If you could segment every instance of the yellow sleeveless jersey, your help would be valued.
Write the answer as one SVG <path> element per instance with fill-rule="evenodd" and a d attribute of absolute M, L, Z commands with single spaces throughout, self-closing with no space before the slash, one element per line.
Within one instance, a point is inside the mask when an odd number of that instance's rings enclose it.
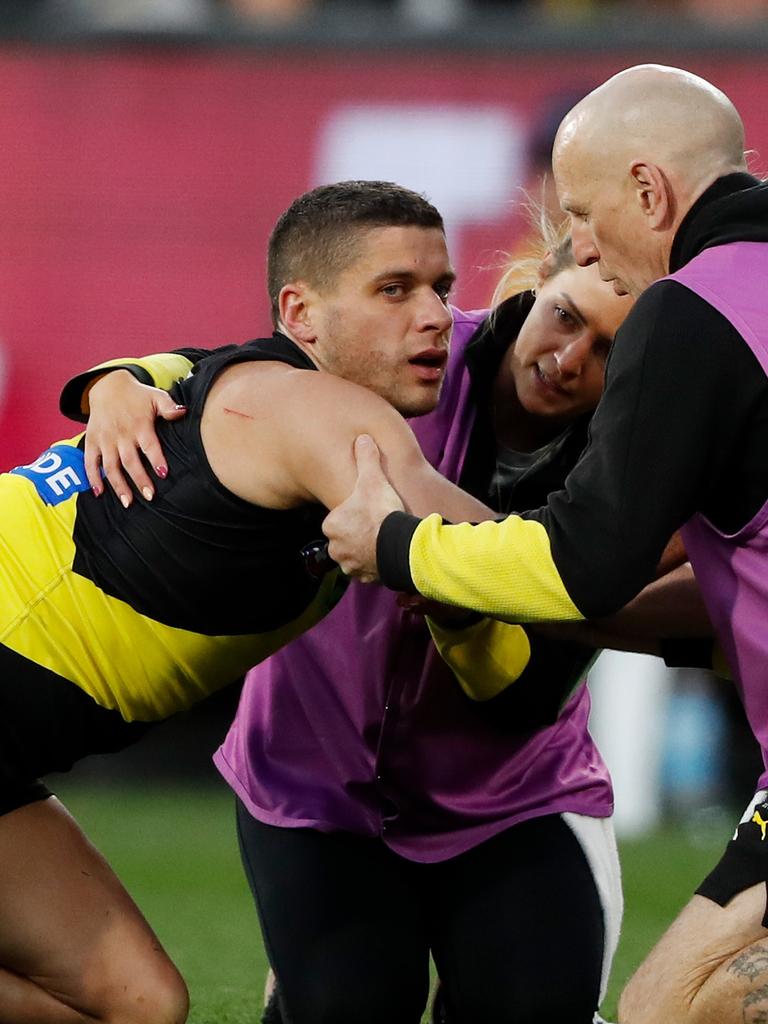
<path fill-rule="evenodd" d="M 221 367 L 243 359 L 279 359 L 309 369 L 313 366 L 287 339 L 277 338 L 235 347 L 206 362 L 206 369 L 182 383 L 180 395 L 190 411 L 178 424 L 161 424 L 161 441 L 170 467 L 168 479 L 158 482 L 155 500 L 149 504 L 139 495 L 126 511 L 108 487 L 101 498 L 93 497 L 85 477 L 80 437 L 56 443 L 33 463 L 0 476 L 0 643 L 78 686 L 104 708 L 117 709 L 126 720 L 156 720 L 181 710 L 234 680 L 329 612 L 343 591 L 343 580 L 325 557 L 320 525 L 327 510 L 315 505 L 280 512 L 251 505 L 225 489 L 209 468 L 199 436 L 200 414 L 209 385 Z"/>

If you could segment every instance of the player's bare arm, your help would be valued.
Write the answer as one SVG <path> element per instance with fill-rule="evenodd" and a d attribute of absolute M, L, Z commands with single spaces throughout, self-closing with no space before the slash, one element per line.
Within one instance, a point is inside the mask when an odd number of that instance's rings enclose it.
<path fill-rule="evenodd" d="M 713 628 L 690 564 L 686 562 L 650 583 L 620 611 L 611 616 L 578 623 L 552 624 L 541 624 L 534 627 L 552 637 L 574 640 L 592 647 L 653 654 L 660 654 L 662 640 L 685 638 L 713 638 Z"/>
<path fill-rule="evenodd" d="M 329 540 L 329 553 L 347 575 L 353 576 L 364 582 L 372 582 L 379 578 L 376 554 L 376 542 L 382 522 L 391 512 L 402 510 L 403 506 L 400 496 L 392 487 L 383 469 L 376 445 L 365 435 L 357 439 L 354 449 L 357 469 L 357 478 L 348 497 L 332 510 L 324 522 L 323 529 Z"/>
<path fill-rule="evenodd" d="M 232 366 L 214 385 L 208 398 L 202 420 L 202 437 L 211 466 L 222 483 L 244 499 L 266 507 L 285 508 L 312 501 L 332 509 L 351 494 L 358 474 L 352 447 L 359 433 L 371 434 L 380 449 L 383 468 L 402 496 L 405 507 L 419 516 L 435 511 L 454 521 L 477 521 L 493 517 L 493 511 L 442 477 L 425 459 L 408 424 L 387 402 L 367 389 L 324 372 L 310 373 L 271 363 Z"/>

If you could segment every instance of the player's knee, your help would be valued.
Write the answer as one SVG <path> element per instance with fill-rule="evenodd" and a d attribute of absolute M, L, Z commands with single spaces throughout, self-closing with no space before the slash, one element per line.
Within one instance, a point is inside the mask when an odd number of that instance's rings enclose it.
<path fill-rule="evenodd" d="M 152 993 L 153 1011 L 142 1016 L 142 1024 L 153 1022 L 163 1022 L 163 1024 L 185 1024 L 189 1013 L 189 994 L 186 984 L 181 976 L 174 968 L 173 972 L 155 986 Z"/>
<path fill-rule="evenodd" d="M 111 1006 L 103 1018 L 104 1024 L 184 1024 L 189 1014 L 189 996 L 185 981 L 169 961 L 151 976 L 147 973 L 139 973 L 135 985 L 126 987 L 113 1001 Z"/>

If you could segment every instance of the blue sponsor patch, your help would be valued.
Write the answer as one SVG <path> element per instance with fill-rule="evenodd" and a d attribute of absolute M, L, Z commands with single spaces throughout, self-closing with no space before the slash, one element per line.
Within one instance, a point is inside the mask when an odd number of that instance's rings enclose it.
<path fill-rule="evenodd" d="M 48 449 L 33 463 L 11 469 L 11 473 L 24 476 L 34 484 L 41 499 L 46 505 L 56 505 L 83 491 L 90 489 L 84 466 L 84 453 L 80 449 L 70 445 L 55 445 Z"/>

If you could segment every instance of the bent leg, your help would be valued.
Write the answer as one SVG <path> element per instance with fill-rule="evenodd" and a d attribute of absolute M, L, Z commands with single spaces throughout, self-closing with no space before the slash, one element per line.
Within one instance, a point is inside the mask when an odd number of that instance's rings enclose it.
<path fill-rule="evenodd" d="M 768 872 L 768 843 L 765 838 L 768 819 L 768 792 L 760 789 L 749 804 L 723 856 L 629 982 L 620 1000 L 619 1014 L 622 1024 L 663 1024 L 672 1019 L 680 1024 L 764 1024 L 768 1019 L 768 911 L 766 907 Z"/>
<path fill-rule="evenodd" d="M 291 1024 L 418 1024 L 427 1001 L 429 984 L 428 947 L 416 867 L 395 856 L 379 839 L 369 839 L 342 832 L 322 833 L 313 829 L 274 827 L 256 821 L 238 800 L 238 832 L 245 871 L 256 902 L 269 959 L 277 975 L 281 1007 Z"/>
<path fill-rule="evenodd" d="M 189 1011 L 186 986 L 151 929 L 111 869 L 55 797 L 25 805 L 0 817 L 0 1024 L 81 1024 L 99 1021 L 108 1024 L 183 1024 Z"/>
<path fill-rule="evenodd" d="M 454 859 L 430 866 L 434 957 L 444 989 L 447 1021 L 493 1024 L 499 1021 L 513 1021 L 517 1024 L 591 1024 L 598 1005 L 605 948 L 604 916 L 594 876 L 580 843 L 559 815 L 551 815 L 518 824 Z"/>
<path fill-rule="evenodd" d="M 766 884 L 761 882 L 738 894 L 724 907 L 696 894 L 662 937 L 628 984 L 620 1000 L 619 1017 L 621 1024 L 724 1024 L 761 1024 L 768 1019 L 768 930 L 761 924 L 766 910 Z"/>

